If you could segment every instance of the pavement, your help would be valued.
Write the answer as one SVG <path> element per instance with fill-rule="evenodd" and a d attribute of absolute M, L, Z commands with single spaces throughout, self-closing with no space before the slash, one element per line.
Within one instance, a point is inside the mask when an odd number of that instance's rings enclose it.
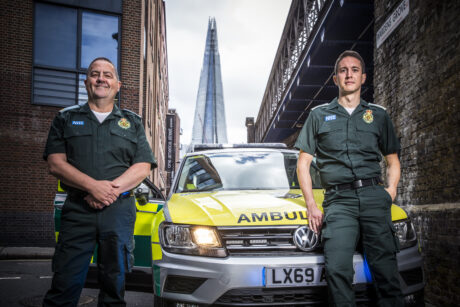
<path fill-rule="evenodd" d="M 0 247 L 0 260 L 11 259 L 51 259 L 54 253 L 54 248 L 50 247 Z"/>

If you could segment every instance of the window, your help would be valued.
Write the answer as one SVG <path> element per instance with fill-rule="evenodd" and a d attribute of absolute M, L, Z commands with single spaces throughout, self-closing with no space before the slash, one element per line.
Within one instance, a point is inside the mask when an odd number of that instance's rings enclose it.
<path fill-rule="evenodd" d="M 110 59 L 118 69 L 119 52 L 118 48 L 120 19 L 118 15 L 103 14 L 88 10 L 54 5 L 36 2 L 35 5 L 33 81 L 33 104 L 61 106 L 67 106 L 86 103 L 87 97 L 84 82 L 86 78 L 86 70 L 92 59 L 102 56 Z"/>
<path fill-rule="evenodd" d="M 195 191 L 228 190 L 241 190 L 300 189 L 296 169 L 298 157 L 298 153 L 266 151 L 260 152 L 250 151 L 248 152 L 221 152 L 202 154 L 187 157 L 186 161 L 181 171 L 178 183 L 175 192 L 180 193 Z M 312 184 L 314 189 L 321 189 L 319 174 L 315 162 L 311 164 L 310 173 L 312 176 Z"/>

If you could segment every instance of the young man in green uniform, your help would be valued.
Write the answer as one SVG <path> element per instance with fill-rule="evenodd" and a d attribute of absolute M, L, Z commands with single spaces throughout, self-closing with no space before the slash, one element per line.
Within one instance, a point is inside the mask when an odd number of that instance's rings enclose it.
<path fill-rule="evenodd" d="M 100 286 L 99 306 L 125 306 L 124 295 L 125 273 L 131 269 L 132 261 L 134 223 L 136 216 L 135 199 L 130 191 L 148 176 L 152 167 L 156 167 L 156 162 L 148 142 L 139 116 L 129 111 L 119 109 L 115 104 L 115 97 L 121 86 L 116 69 L 107 58 L 96 58 L 89 66 L 85 83 L 89 101 L 81 106 L 74 106 L 61 110 L 53 121 L 49 134 L 44 154 L 51 174 L 60 179 L 68 195 L 62 210 L 60 232 L 53 260 L 53 270 L 54 274 L 51 287 L 44 299 L 43 306 L 77 306 L 93 252 L 97 242 L 98 246 L 98 278 Z"/>
<path fill-rule="evenodd" d="M 330 102 L 312 109 L 295 145 L 300 151 L 298 163 L 298 176 L 307 207 L 310 227 L 317 233 L 322 232 L 324 246 L 326 277 L 333 306 L 355 306 L 354 293 L 352 285 L 354 271 L 352 260 L 359 238 L 362 239 L 364 254 L 370 267 L 379 306 L 404 306 L 399 282 L 396 257 L 399 247 L 395 236 L 391 218 L 391 205 L 396 195 L 396 191 L 400 176 L 400 165 L 397 153 L 400 147 L 391 120 L 383 107 L 361 100 L 361 87 L 366 78 L 364 62 L 359 54 L 353 51 L 344 51 L 337 60 L 333 79 L 339 90 L 339 96 Z M 309 167 L 315 155 L 321 178 L 322 185 L 325 190 L 324 215 L 314 201 Z M 382 154 L 387 164 L 387 177 L 388 187 L 384 189 L 380 179 Z"/>

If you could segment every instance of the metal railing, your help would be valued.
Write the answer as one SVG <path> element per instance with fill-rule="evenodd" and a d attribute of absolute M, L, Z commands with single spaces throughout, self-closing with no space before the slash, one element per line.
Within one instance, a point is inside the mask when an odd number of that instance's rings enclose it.
<path fill-rule="evenodd" d="M 311 34 L 317 30 L 315 27 L 327 2 L 333 2 L 330 0 L 293 0 L 288 15 L 281 39 L 264 95 L 255 126 L 255 134 L 256 142 L 263 142 L 264 138 L 279 107 L 293 77 L 300 66 L 310 41 Z"/>

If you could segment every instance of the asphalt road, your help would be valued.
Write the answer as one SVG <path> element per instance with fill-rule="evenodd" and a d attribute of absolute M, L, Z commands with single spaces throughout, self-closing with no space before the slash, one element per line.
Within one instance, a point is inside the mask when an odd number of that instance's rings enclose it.
<path fill-rule="evenodd" d="M 44 295 L 51 285 L 51 260 L 2 260 L 0 263 L 0 306 L 10 307 L 41 306 L 42 300 Z M 127 291 L 125 297 L 128 307 L 133 306 L 153 306 L 153 293 L 148 293 L 131 291 Z M 84 288 L 79 302 L 79 306 L 90 307 L 97 307 L 97 300 L 98 290 Z"/>

